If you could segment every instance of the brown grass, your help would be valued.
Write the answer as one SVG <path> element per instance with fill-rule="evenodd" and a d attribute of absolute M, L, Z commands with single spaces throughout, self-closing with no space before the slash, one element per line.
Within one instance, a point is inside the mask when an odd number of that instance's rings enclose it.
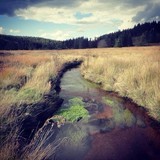
<path fill-rule="evenodd" d="M 106 49 L 97 50 L 97 54 L 95 53 L 96 56 L 89 57 L 89 60 L 87 60 L 87 57 L 85 62 L 82 66 L 81 71 L 85 78 L 90 80 L 101 85 L 104 90 L 110 91 L 114 91 L 118 92 L 121 96 L 128 97 L 138 104 L 145 107 L 149 110 L 149 114 L 155 118 L 155 119 L 160 120 L 160 91 L 159 93 L 160 87 L 160 47 L 134 47 L 130 48 Z"/>
<path fill-rule="evenodd" d="M 0 106 L 1 112 L 7 108 L 7 107 L 16 103 L 16 104 L 25 103 L 31 103 L 36 102 L 42 99 L 43 95 L 50 90 L 50 86 L 49 79 L 57 74 L 58 71 L 65 62 L 75 58 L 73 55 L 64 56 L 62 53 L 59 57 L 56 51 L 44 51 L 29 51 L 17 51 L 17 53 L 14 52 L 10 52 L 13 54 L 6 56 L 2 56 L 0 57 L 0 61 L 3 62 L 1 67 L 0 70 L 1 70 L 0 75 L 0 95 L 1 101 Z"/>
<path fill-rule="evenodd" d="M 21 103 L 33 103 L 41 100 L 45 93 L 49 92 L 50 88 L 49 79 L 55 76 L 65 62 L 78 58 L 83 58 L 84 62 L 81 67 L 81 72 L 85 78 L 101 85 L 104 90 L 118 92 L 121 96 L 128 97 L 138 104 L 147 108 L 151 116 L 160 121 L 160 69 L 160 46 L 155 47 L 141 47 L 119 48 L 97 49 L 74 50 L 48 51 L 10 51 L 11 55 L 7 54 L 6 56 L 0 56 L 0 100 L 1 98 L 0 107 L 0 112 L 1 120 L 3 120 L 4 114 L 10 110 L 10 106 L 16 104 L 17 108 Z M 0 155 L 1 159 L 12 159 L 15 155 L 15 144 L 7 143 L 2 145 Z M 30 154 L 26 155 L 26 159 L 34 159 L 35 156 L 39 159 L 44 158 L 46 153 L 50 150 L 50 145 L 44 152 L 38 147 L 37 151 Z M 13 121 L 14 117 L 8 117 L 7 122 Z"/>
<path fill-rule="evenodd" d="M 39 101 L 42 97 L 44 93 L 48 92 L 50 88 L 48 81 L 50 77 L 54 76 L 61 67 L 64 62 L 77 58 L 83 58 L 84 62 L 81 68 L 82 73 L 85 78 L 97 83 L 102 84 L 103 89 L 110 91 L 117 91 L 120 95 L 128 97 L 138 104 L 144 106 L 149 109 L 150 114 L 154 117 L 159 119 L 160 111 L 159 112 L 160 100 L 160 96 L 159 92 L 160 86 L 160 70 L 159 72 L 160 64 L 160 47 L 158 46 L 156 47 L 139 47 L 119 48 L 97 49 L 73 50 L 66 50 L 44 51 L 11 51 L 12 54 L 5 56 L 0 56 L 1 65 L 0 80 L 0 86 L 1 90 L 0 93 L 1 103 L 0 105 L 1 111 L 5 109 L 8 106 L 14 103 L 31 102 Z M 19 83 L 21 88 L 17 91 L 15 87 Z M 22 83 L 23 77 L 26 77 L 26 81 Z M 10 89 L 5 89 L 8 87 Z"/>

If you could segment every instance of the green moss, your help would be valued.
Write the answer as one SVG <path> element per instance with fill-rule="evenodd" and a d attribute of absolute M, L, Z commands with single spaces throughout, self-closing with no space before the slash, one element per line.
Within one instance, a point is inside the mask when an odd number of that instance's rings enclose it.
<path fill-rule="evenodd" d="M 114 108 L 113 111 L 113 118 L 115 122 L 117 125 L 121 125 L 125 126 L 130 127 L 134 125 L 136 121 L 136 119 L 132 113 L 127 109 L 124 109 L 126 110 L 116 107 L 118 108 Z"/>
<path fill-rule="evenodd" d="M 84 107 L 84 103 L 81 98 L 72 98 L 74 99 L 70 99 L 69 102 L 69 107 L 65 109 L 61 109 L 56 113 L 59 115 L 63 116 L 67 121 L 74 122 L 79 118 L 84 118 L 88 117 L 89 113 L 88 112 Z"/>
<path fill-rule="evenodd" d="M 37 90 L 36 89 L 28 88 L 23 88 L 25 89 L 21 89 L 18 93 L 17 98 L 16 96 L 17 100 L 26 101 L 31 101 L 32 102 L 40 100 L 42 97 L 41 93 Z"/>
<path fill-rule="evenodd" d="M 110 97 L 103 97 L 103 99 L 104 103 L 105 103 L 111 107 L 113 112 L 113 119 L 117 126 L 121 126 L 126 127 L 124 126 L 130 127 L 135 124 L 136 120 L 136 119 L 132 113 L 127 109 L 124 109 L 124 107 L 120 105 L 122 104 L 120 103 L 116 100 L 112 99 L 114 100 L 110 99 Z"/>
<path fill-rule="evenodd" d="M 103 97 L 103 102 L 108 105 L 112 107 L 117 106 L 117 104 L 118 104 L 116 100 L 114 100 L 109 97 Z"/>
<path fill-rule="evenodd" d="M 135 124 L 136 120 L 136 119 L 132 113 L 127 109 L 125 111 L 124 109 L 123 115 L 125 120 L 125 124 L 129 127 L 133 126 Z"/>

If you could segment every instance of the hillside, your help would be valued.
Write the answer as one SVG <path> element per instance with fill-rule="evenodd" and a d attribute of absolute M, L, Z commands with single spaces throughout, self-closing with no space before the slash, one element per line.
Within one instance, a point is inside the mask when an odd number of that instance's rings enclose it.
<path fill-rule="evenodd" d="M 119 47 L 136 46 L 145 46 L 149 45 L 153 43 L 159 43 L 160 41 L 160 22 L 154 22 L 150 23 L 139 24 L 135 26 L 134 27 L 134 28 L 121 31 L 120 31 L 113 33 L 107 34 L 99 37 L 98 40 L 97 46 L 100 47 Z"/>
<path fill-rule="evenodd" d="M 35 37 L 15 36 L 8 35 L 4 35 L 0 34 L 0 50 L 21 50 L 50 49 L 73 49 L 94 48 L 99 48 L 114 47 L 118 47 L 139 46 L 146 46 L 160 43 L 160 21 L 158 22 L 152 21 L 154 22 L 149 23 L 149 22 L 142 24 L 138 24 L 131 29 L 127 29 L 122 31 L 118 31 L 113 33 L 103 35 L 93 40 L 86 38 L 82 37 L 71 39 L 70 39 L 63 41 L 58 41 L 47 39 Z"/>

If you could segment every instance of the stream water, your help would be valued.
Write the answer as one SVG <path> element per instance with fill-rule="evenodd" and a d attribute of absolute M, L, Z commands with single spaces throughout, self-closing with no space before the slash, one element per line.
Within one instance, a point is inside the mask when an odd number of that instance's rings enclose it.
<path fill-rule="evenodd" d="M 141 108 L 137 108 L 129 100 L 128 102 L 122 98 L 110 93 L 105 92 L 95 85 L 87 81 L 82 77 L 78 68 L 66 72 L 63 77 L 61 81 L 61 90 L 60 95 L 64 100 L 60 110 L 69 108 L 70 100 L 82 101 L 84 107 L 88 112 L 88 116 L 85 118 L 80 117 L 74 122 L 66 122 L 60 126 L 52 141 L 53 142 L 58 140 L 59 145 L 57 150 L 51 159 L 62 160 L 151 160 L 160 160 L 160 135 L 158 134 L 158 130 L 152 128 L 150 123 L 147 117 L 143 115 L 145 111 Z"/>

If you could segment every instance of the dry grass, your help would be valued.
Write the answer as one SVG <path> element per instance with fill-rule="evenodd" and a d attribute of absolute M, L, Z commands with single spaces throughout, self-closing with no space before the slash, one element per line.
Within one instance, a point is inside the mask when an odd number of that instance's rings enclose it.
<path fill-rule="evenodd" d="M 16 129 L 8 134 L 6 139 L 4 139 L 6 140 L 2 142 L 1 140 L 0 145 L 0 159 L 3 160 L 16 160 L 16 159 L 18 160 L 16 152 L 17 154 L 18 150 L 18 146 L 19 147 L 17 135 L 18 131 L 17 133 L 17 129 Z M 1 136 L 3 136 L 2 134 Z"/>
<path fill-rule="evenodd" d="M 0 106 L 1 112 L 5 109 L 12 104 L 17 103 L 30 103 L 38 101 L 42 98 L 43 94 L 49 91 L 50 85 L 48 81 L 50 77 L 54 76 L 61 67 L 64 62 L 72 60 L 76 58 L 83 58 L 84 62 L 81 68 L 82 73 L 86 79 L 88 79 L 94 82 L 102 84 L 103 89 L 110 91 L 114 91 L 118 92 L 122 96 L 130 97 L 135 102 L 140 105 L 147 107 L 152 116 L 159 119 L 160 111 L 160 96 L 159 92 L 160 86 L 160 70 L 159 72 L 160 64 L 160 47 L 131 47 L 127 48 L 119 48 L 97 49 L 73 50 L 66 50 L 44 51 L 12 51 L 6 56 L 0 56 L 1 65 L 0 66 L 0 95 L 1 101 Z M 16 88 L 19 83 L 19 89 Z"/>
<path fill-rule="evenodd" d="M 11 105 L 16 104 L 27 103 L 31 103 L 36 102 L 42 99 L 43 95 L 49 91 L 50 90 L 50 86 L 49 79 L 57 74 L 58 70 L 60 70 L 61 66 L 67 61 L 73 60 L 76 57 L 72 56 L 69 53 L 66 57 L 62 54 L 58 56 L 57 51 L 44 51 L 29 51 L 17 51 L 17 53 L 13 52 L 10 52 L 13 54 L 5 56 L 0 56 L 0 60 L 2 63 L 0 70 L 1 70 L 0 75 L 0 97 L 1 101 L 0 106 L 0 115 Z"/>
<path fill-rule="evenodd" d="M 114 91 L 118 92 L 121 96 L 128 97 L 138 104 L 145 107 L 149 110 L 149 114 L 155 118 L 155 119 L 160 120 L 160 74 L 160 47 L 134 47 L 132 48 L 105 49 L 97 50 L 97 54 L 95 53 L 96 56 L 94 56 L 87 58 L 84 64 L 81 68 L 82 73 L 85 78 L 97 83 L 101 84 L 104 90 L 110 91 Z"/>
<path fill-rule="evenodd" d="M 42 99 L 44 94 L 50 91 L 50 81 L 49 81 L 51 77 L 55 77 L 57 73 L 65 62 L 75 59 L 75 56 L 67 55 L 69 56 L 64 56 L 64 54 L 58 55 L 56 51 L 47 51 L 49 52 L 43 51 L 10 51 L 11 54 L 6 53 L 6 54 L 0 56 L 0 100 L 1 98 L 0 105 L 0 117 L 1 115 L 0 122 L 2 127 L 4 123 L 5 124 L 9 124 L 16 121 L 16 117 L 11 115 L 6 118 L 6 114 L 10 112 L 11 106 L 15 106 L 19 107 L 19 105 L 24 103 L 29 104 L 37 102 Z M 16 155 L 15 152 L 15 147 L 16 149 L 15 143 L 10 143 L 10 136 L 6 135 L 5 142 L 0 145 L 0 159 L 14 159 Z M 38 155 L 42 151 L 37 148 L 37 152 L 32 154 L 28 155 L 29 159 Z M 12 135 L 17 133 L 16 132 L 13 127 Z M 47 150 L 43 152 L 46 153 Z M 40 160 L 40 154 L 39 157 Z"/>
<path fill-rule="evenodd" d="M 1 98 L 0 107 L 0 115 L 2 121 L 4 113 L 10 111 L 10 106 L 16 104 L 17 108 L 21 103 L 32 103 L 41 100 L 44 94 L 50 90 L 50 86 L 49 79 L 55 76 L 65 62 L 75 59 L 83 58 L 84 62 L 81 67 L 81 71 L 85 78 L 100 84 L 104 90 L 118 92 L 122 96 L 128 97 L 138 104 L 144 106 L 149 110 L 149 114 L 160 121 L 160 69 L 160 47 L 131 47 L 129 48 L 122 48 L 96 49 L 74 50 L 50 51 L 10 51 L 11 55 L 7 54 L 6 56 L 0 56 L 0 100 Z M 7 143 L 3 145 L 0 155 L 4 159 L 13 159 L 15 144 L 9 144 Z M 37 148 L 36 152 L 27 155 L 26 159 L 43 159 L 51 148 L 50 147 L 42 151 L 41 148 Z M 8 117 L 8 121 L 10 122 L 13 117 Z"/>

